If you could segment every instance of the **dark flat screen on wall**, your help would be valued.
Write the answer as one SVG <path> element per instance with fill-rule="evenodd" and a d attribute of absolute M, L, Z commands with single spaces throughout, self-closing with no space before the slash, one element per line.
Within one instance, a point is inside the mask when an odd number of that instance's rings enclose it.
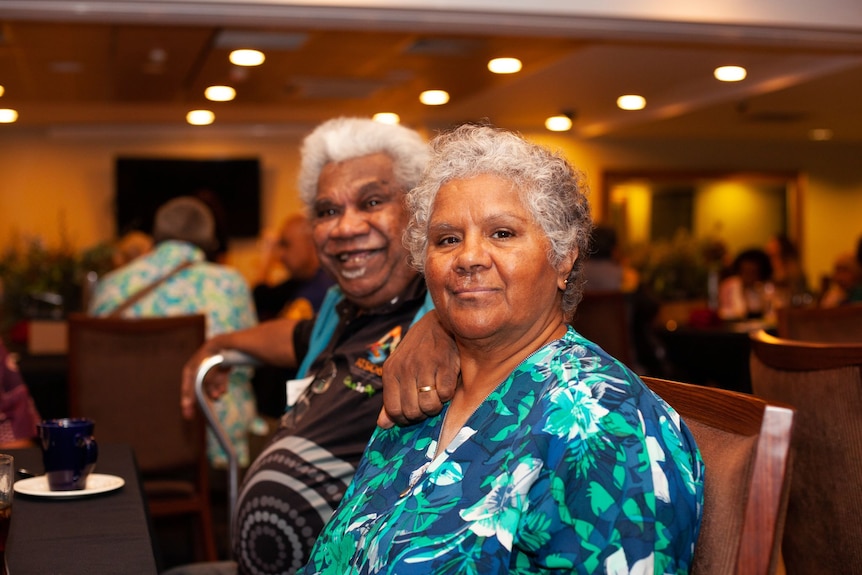
<path fill-rule="evenodd" d="M 258 237 L 260 229 L 260 167 L 258 158 L 247 158 L 208 160 L 119 157 L 116 161 L 116 209 L 117 229 L 119 235 L 135 229 L 148 232 L 152 231 L 154 215 L 159 206 L 172 198 L 185 195 L 198 196 L 212 207 L 222 234 L 230 238 L 243 238 Z"/>

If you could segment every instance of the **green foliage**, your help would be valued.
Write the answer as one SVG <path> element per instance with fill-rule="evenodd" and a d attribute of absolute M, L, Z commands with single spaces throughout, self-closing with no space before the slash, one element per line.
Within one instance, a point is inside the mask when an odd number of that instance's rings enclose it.
<path fill-rule="evenodd" d="M 16 237 L 0 258 L 0 280 L 2 284 L 2 314 L 0 318 L 0 327 L 4 332 L 21 319 L 35 317 L 61 318 L 66 312 L 79 310 L 82 286 L 86 272 L 95 271 L 101 275 L 111 268 L 111 248 L 109 244 L 101 244 L 77 254 L 65 239 L 57 248 L 46 247 L 40 238 L 26 238 Z"/>
<path fill-rule="evenodd" d="M 719 269 L 724 252 L 724 247 L 719 241 L 707 238 L 693 238 L 685 230 L 681 230 L 670 240 L 659 241 L 638 246 L 632 250 L 632 264 L 639 272 L 641 280 L 652 293 L 662 300 L 676 300 L 706 298 L 708 294 L 708 278 L 711 270 Z"/>

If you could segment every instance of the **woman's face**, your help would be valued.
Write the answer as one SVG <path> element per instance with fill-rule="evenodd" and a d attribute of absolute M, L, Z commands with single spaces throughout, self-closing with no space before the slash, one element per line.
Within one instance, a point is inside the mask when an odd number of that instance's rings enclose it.
<path fill-rule="evenodd" d="M 575 256 L 554 269 L 548 261 L 548 241 L 544 232 L 521 202 L 511 182 L 492 175 L 481 175 L 470 179 L 453 180 L 441 187 L 432 207 L 425 264 L 426 281 L 439 315 L 460 342 L 472 341 L 478 344 L 497 344 L 523 338 L 527 340 L 552 322 L 562 322 L 560 302 L 567 275 Z"/>

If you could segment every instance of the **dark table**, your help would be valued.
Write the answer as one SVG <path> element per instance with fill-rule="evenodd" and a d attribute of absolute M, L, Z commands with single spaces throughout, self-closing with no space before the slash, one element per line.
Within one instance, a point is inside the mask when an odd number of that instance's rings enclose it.
<path fill-rule="evenodd" d="M 739 392 L 752 393 L 749 364 L 750 350 L 749 333 L 753 330 L 764 328 L 769 329 L 772 325 L 759 321 L 724 322 L 707 326 L 679 325 L 673 329 L 661 328 L 658 335 L 664 346 L 667 362 L 670 368 L 669 378 L 696 384 L 706 385 Z"/>
<path fill-rule="evenodd" d="M 75 575 L 126 574 L 145 575 L 158 573 L 147 511 L 138 478 L 138 472 L 131 449 L 128 445 L 101 444 L 95 472 L 120 476 L 126 484 L 117 491 L 76 499 L 59 499 L 35 497 L 14 493 L 13 513 L 6 554 L 10 575 Z M 5 450 L 15 457 L 15 467 L 42 472 L 41 450 L 34 448 L 21 450 Z"/>
<path fill-rule="evenodd" d="M 63 418 L 69 416 L 67 375 L 68 365 L 67 355 L 30 355 L 22 345 L 9 345 L 8 350 L 18 354 L 18 367 L 40 414 L 43 419 Z"/>

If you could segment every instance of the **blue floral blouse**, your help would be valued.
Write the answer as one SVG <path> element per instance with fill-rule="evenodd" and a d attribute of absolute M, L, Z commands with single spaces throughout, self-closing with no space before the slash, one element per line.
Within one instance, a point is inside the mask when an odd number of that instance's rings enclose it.
<path fill-rule="evenodd" d="M 376 429 L 345 498 L 321 534 L 302 573 L 437 573 L 688 573 L 702 513 L 704 467 L 695 441 L 674 410 L 654 394 L 631 371 L 570 328 L 564 337 L 535 352 L 489 395 L 443 453 L 435 459 L 436 443 L 446 411 L 410 428 Z"/>

